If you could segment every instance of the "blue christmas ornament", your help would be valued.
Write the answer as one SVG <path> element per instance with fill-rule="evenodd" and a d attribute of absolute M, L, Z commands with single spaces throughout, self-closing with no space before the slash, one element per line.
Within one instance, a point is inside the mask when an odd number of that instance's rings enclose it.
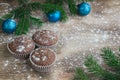
<path fill-rule="evenodd" d="M 78 14 L 82 16 L 85 16 L 89 14 L 91 10 L 91 8 L 90 4 L 89 4 L 85 2 L 80 3 L 82 4 L 78 4 Z"/>
<path fill-rule="evenodd" d="M 48 13 L 47 16 L 49 21 L 52 22 L 56 22 L 60 20 L 61 16 L 61 15 L 60 11 L 56 10 L 58 11 L 53 11 Z"/>
<path fill-rule="evenodd" d="M 9 19 L 5 20 L 2 24 L 2 28 L 3 32 L 8 33 L 8 34 L 13 33 L 16 29 L 16 21 L 12 19 Z"/>

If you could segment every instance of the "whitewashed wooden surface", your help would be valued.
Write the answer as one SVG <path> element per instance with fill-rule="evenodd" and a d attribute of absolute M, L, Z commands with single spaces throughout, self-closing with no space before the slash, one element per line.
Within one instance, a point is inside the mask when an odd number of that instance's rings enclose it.
<path fill-rule="evenodd" d="M 48 22 L 41 27 L 41 29 L 47 29 L 55 31 L 58 36 L 59 36 L 59 40 L 58 44 L 51 48 L 55 50 L 57 54 L 57 61 L 54 67 L 54 72 L 52 72 L 48 74 L 41 74 L 31 69 L 31 68 L 26 61 L 15 59 L 8 51 L 6 47 L 6 43 L 2 44 L 0 44 L 0 80 L 72 80 L 74 72 L 73 71 L 74 68 L 79 66 L 82 67 L 83 67 L 83 63 L 85 56 L 89 54 L 93 54 L 101 65 L 102 65 L 102 61 L 100 57 L 101 52 L 100 51 L 101 48 L 106 47 L 110 47 L 115 50 L 117 51 L 118 46 L 119 48 L 120 40 L 120 0 L 95 0 L 97 1 L 91 3 L 92 7 L 92 11 L 89 15 L 85 17 L 75 16 L 70 16 L 67 22 L 63 23 L 64 22 L 59 22 L 54 24 Z M 32 35 L 36 30 L 37 29 L 31 29 L 28 35 Z M 5 36 L 3 37 L 9 38 L 10 35 L 4 35 L 2 32 L 0 35 Z M 13 4 L 15 4 L 14 1 Z M 3 2 L 2 0 L 0 1 Z"/>

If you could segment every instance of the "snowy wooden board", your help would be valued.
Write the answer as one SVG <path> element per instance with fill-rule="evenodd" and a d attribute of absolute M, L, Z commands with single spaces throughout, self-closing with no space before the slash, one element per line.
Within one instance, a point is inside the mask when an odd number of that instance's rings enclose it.
<path fill-rule="evenodd" d="M 115 50 L 116 52 L 119 47 L 120 41 L 120 1 L 118 0 L 97 0 L 91 3 L 92 7 L 92 11 L 91 12 L 88 16 L 84 17 L 76 16 L 69 16 L 68 22 L 67 20 L 66 22 L 50 23 L 48 22 L 43 25 L 39 30 L 48 29 L 53 31 L 58 35 L 59 39 L 58 43 L 54 46 L 50 47 L 52 49 L 56 51 L 57 55 L 57 61 L 54 66 L 54 71 L 48 74 L 43 74 L 36 72 L 31 68 L 27 62 L 27 61 L 16 59 L 10 54 L 6 47 L 6 43 L 13 35 L 6 35 L 1 32 L 0 35 L 0 80 L 71 80 L 73 79 L 74 71 L 75 67 L 80 67 L 84 68 L 83 61 L 84 63 L 85 56 L 86 56 L 91 53 L 102 66 L 103 62 L 100 56 L 101 52 L 100 49 L 102 49 L 104 47 L 109 47 Z M 37 29 L 32 27 L 30 31 L 27 35 L 29 36 L 33 36 L 32 35 Z"/>

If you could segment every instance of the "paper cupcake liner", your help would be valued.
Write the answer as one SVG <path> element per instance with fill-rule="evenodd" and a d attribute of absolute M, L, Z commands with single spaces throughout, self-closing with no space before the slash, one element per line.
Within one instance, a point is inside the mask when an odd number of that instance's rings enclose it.
<path fill-rule="evenodd" d="M 7 43 L 7 48 L 9 51 L 15 58 L 20 59 L 28 59 L 30 54 L 31 53 L 23 54 L 18 54 L 10 50 L 9 45 L 9 43 Z"/>
<path fill-rule="evenodd" d="M 32 67 L 35 70 L 39 72 L 51 72 L 52 71 L 52 67 L 56 61 L 56 53 L 53 50 L 50 49 L 52 52 L 54 52 L 55 55 L 55 59 L 54 62 L 51 64 L 46 66 L 40 66 L 40 65 L 37 65 L 32 61 L 31 55 L 32 55 L 32 53 L 35 52 L 33 51 L 31 53 L 29 58 L 29 60 Z M 49 48 L 48 48 L 49 49 Z"/>
<path fill-rule="evenodd" d="M 41 66 L 41 68 L 39 65 L 39 67 L 32 64 L 32 68 L 37 71 L 40 72 L 51 72 L 52 68 L 51 70 L 52 66 L 46 67 L 48 66 L 43 66 L 45 67 Z"/>

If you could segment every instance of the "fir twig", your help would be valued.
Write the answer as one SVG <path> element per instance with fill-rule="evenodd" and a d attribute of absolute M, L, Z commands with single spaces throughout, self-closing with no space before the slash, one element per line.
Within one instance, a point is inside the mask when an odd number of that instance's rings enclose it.
<path fill-rule="evenodd" d="M 26 34 L 28 30 L 29 26 L 30 28 L 30 23 L 29 19 L 28 19 L 24 17 L 23 17 L 21 18 L 20 18 L 18 23 L 16 31 L 16 35 Z"/>
<path fill-rule="evenodd" d="M 45 3 L 47 4 L 42 4 L 38 2 L 32 2 L 34 3 L 30 3 L 29 6 L 32 10 L 38 10 L 38 9 L 42 11 L 46 14 L 50 12 L 51 11 L 55 10 L 59 10 L 61 13 L 61 19 L 59 20 L 64 21 L 68 18 L 67 17 L 66 12 L 64 10 L 61 6 L 53 4 L 49 4 Z"/>
<path fill-rule="evenodd" d="M 0 23 L 1 25 L 4 20 L 5 20 L 13 17 L 13 13 L 9 13 L 5 15 L 0 18 Z"/>
<path fill-rule="evenodd" d="M 23 5 L 28 3 L 30 1 L 28 0 L 17 0 L 19 4 L 19 5 Z"/>
<path fill-rule="evenodd" d="M 4 20 L 1 18 L 0 19 L 0 24 L 2 24 Z"/>
<path fill-rule="evenodd" d="M 94 60 L 92 55 L 90 56 L 88 56 L 85 61 L 85 66 L 87 66 L 89 71 L 90 72 L 98 76 L 103 76 L 101 75 L 105 72 L 104 71 L 101 67 L 100 64 L 99 66 L 95 60 Z"/>
<path fill-rule="evenodd" d="M 103 76 L 102 80 L 120 80 L 120 76 L 118 74 L 109 72 L 107 71 L 105 71 L 103 75 Z"/>
<path fill-rule="evenodd" d="M 105 61 L 107 65 L 111 67 L 117 71 L 119 71 L 120 73 L 120 59 L 117 57 L 115 55 L 111 49 L 109 48 L 103 48 L 102 51 L 103 52 L 102 56 Z"/>
<path fill-rule="evenodd" d="M 89 80 L 88 77 L 84 71 L 80 68 L 76 68 L 75 73 L 75 75 L 74 80 Z"/>
<path fill-rule="evenodd" d="M 46 0 L 46 3 L 52 4 L 56 4 L 62 6 L 64 1 L 65 0 Z"/>
<path fill-rule="evenodd" d="M 70 12 L 73 14 L 77 14 L 77 10 L 75 1 L 73 0 L 67 0 L 67 1 L 69 8 Z"/>
<path fill-rule="evenodd" d="M 35 25 L 41 26 L 43 23 L 40 19 L 30 16 L 30 21 L 31 19 L 32 24 L 37 24 Z"/>
<path fill-rule="evenodd" d="M 88 69 L 88 71 L 99 77 L 103 80 L 120 80 L 120 76 L 118 74 L 107 71 L 103 69 L 102 68 L 101 66 L 97 64 L 97 63 L 93 58 L 92 56 L 88 56 L 86 59 L 85 64 Z"/>
<path fill-rule="evenodd" d="M 31 16 L 31 11 L 37 10 L 41 10 L 42 11 L 46 14 L 48 14 L 50 12 L 55 10 L 59 10 L 61 12 L 61 16 L 60 20 L 62 21 L 66 21 L 67 17 L 67 15 L 63 7 L 64 2 L 66 1 L 67 5 L 68 4 L 70 12 L 73 14 L 76 14 L 77 12 L 75 0 L 46 0 L 47 3 L 34 2 L 30 2 L 30 0 L 17 0 L 19 4 L 19 7 L 18 7 L 10 12 L 10 13 L 4 16 L 0 19 L 0 24 L 2 24 L 3 20 L 2 22 L 2 18 L 4 19 L 13 18 L 13 16 L 15 20 L 16 18 L 19 22 L 18 23 L 17 29 L 18 28 L 16 31 L 16 34 L 21 34 L 26 33 L 26 30 L 27 32 L 29 27 L 27 26 L 31 24 L 27 24 L 31 22 L 34 24 L 34 23 L 40 25 L 42 24 L 42 21 L 39 19 L 32 17 Z M 23 26 L 22 27 L 22 28 L 19 27 Z"/>
<path fill-rule="evenodd" d="M 1 18 L 5 20 L 13 17 L 15 15 L 13 13 L 9 13 L 5 15 Z"/>

